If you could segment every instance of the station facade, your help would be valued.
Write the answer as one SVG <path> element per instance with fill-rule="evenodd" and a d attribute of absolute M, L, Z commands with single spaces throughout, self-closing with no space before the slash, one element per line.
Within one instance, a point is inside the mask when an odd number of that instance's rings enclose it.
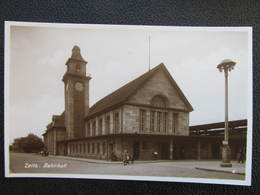
<path fill-rule="evenodd" d="M 46 147 L 50 154 L 57 155 L 66 155 L 75 157 L 90 158 L 108 160 L 121 160 L 123 152 L 126 149 L 132 157 L 137 160 L 149 160 L 154 159 L 156 154 L 156 159 L 203 159 L 220 158 L 221 143 L 223 138 L 221 134 L 214 135 L 208 134 L 209 126 L 203 128 L 199 126 L 189 127 L 189 115 L 193 108 L 163 63 L 162 63 L 103 98 L 90 107 L 89 104 L 89 85 L 91 78 L 86 72 L 86 66 L 87 62 L 82 58 L 79 47 L 75 46 L 72 51 L 72 54 L 66 63 L 67 70 L 63 77 L 65 96 L 65 111 L 60 115 L 54 115 L 50 124 L 48 124 L 44 134 L 44 142 Z M 230 138 L 235 151 L 244 146 L 246 136 L 240 133 L 234 136 L 232 134 Z M 218 132 L 221 132 L 222 125 L 218 125 Z"/>

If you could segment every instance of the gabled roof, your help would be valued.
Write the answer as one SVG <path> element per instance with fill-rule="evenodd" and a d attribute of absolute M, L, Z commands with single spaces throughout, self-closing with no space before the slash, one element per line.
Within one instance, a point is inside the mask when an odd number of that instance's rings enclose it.
<path fill-rule="evenodd" d="M 87 117 L 91 116 L 115 106 L 119 105 L 128 100 L 140 87 L 142 85 L 153 75 L 157 72 L 161 70 L 164 71 L 170 80 L 171 84 L 177 89 L 177 91 L 184 101 L 189 111 L 192 111 L 193 109 L 191 105 L 186 98 L 172 77 L 163 63 L 160 64 L 144 74 L 130 82 L 103 98 L 94 104 L 90 109 L 89 113 Z"/>

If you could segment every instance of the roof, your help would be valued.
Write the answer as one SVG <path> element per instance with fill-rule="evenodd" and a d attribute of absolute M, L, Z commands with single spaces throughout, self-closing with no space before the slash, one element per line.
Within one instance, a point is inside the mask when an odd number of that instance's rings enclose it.
<path fill-rule="evenodd" d="M 219 123 L 214 123 L 199 125 L 191 126 L 189 127 L 190 131 L 199 130 L 204 130 L 215 129 L 224 128 L 225 126 L 225 122 L 217 122 Z M 229 128 L 233 128 L 241 126 L 247 126 L 247 120 L 245 119 L 241 120 L 228 121 L 228 124 Z"/>
<path fill-rule="evenodd" d="M 87 117 L 91 116 L 110 108 L 121 104 L 124 102 L 134 94 L 140 87 L 142 85 L 153 75 L 157 72 L 161 70 L 164 71 L 170 80 L 172 85 L 176 88 L 179 94 L 183 99 L 189 111 L 192 111 L 193 109 L 191 105 L 186 98 L 172 77 L 163 63 L 161 63 L 149 71 L 130 82 L 103 98 L 94 104 L 90 109 L 89 113 Z"/>
<path fill-rule="evenodd" d="M 53 115 L 52 117 L 52 121 L 45 127 L 47 128 L 45 132 L 41 135 L 44 135 L 54 127 L 59 128 L 65 128 L 65 112 L 61 113 L 63 114 L 57 115 Z"/>

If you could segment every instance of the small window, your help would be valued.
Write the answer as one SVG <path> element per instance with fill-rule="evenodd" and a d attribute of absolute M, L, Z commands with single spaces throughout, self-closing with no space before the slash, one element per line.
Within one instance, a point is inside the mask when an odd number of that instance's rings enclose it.
<path fill-rule="evenodd" d="M 90 143 L 88 143 L 87 146 L 87 152 L 90 153 Z"/>
<path fill-rule="evenodd" d="M 77 64 L 76 67 L 76 71 L 79 72 L 81 71 L 81 67 L 80 64 Z"/>
<path fill-rule="evenodd" d="M 110 117 L 111 116 L 107 115 L 105 121 L 105 126 L 106 134 L 109 134 L 110 132 Z"/>
<path fill-rule="evenodd" d="M 167 118 L 168 116 L 166 112 L 164 112 L 163 115 L 163 132 L 166 133 L 167 131 L 167 123 L 168 125 L 167 121 L 168 122 Z"/>
<path fill-rule="evenodd" d="M 150 116 L 150 131 L 153 132 L 154 130 L 155 116 L 155 111 L 151 111 Z"/>
<path fill-rule="evenodd" d="M 92 123 L 92 136 L 95 136 L 96 134 L 96 123 L 95 119 Z"/>
<path fill-rule="evenodd" d="M 92 143 L 92 154 L 96 153 L 95 152 L 95 143 Z"/>
<path fill-rule="evenodd" d="M 172 128 L 174 135 L 176 133 L 178 126 L 178 113 L 173 113 L 172 122 Z"/>
<path fill-rule="evenodd" d="M 102 135 L 102 127 L 103 123 L 102 125 L 103 121 L 101 117 L 98 122 L 98 134 L 101 135 Z"/>
<path fill-rule="evenodd" d="M 102 145 L 103 148 L 102 151 L 104 155 L 106 152 L 106 145 L 104 141 L 103 143 L 103 147 Z"/>
<path fill-rule="evenodd" d="M 146 125 L 146 110 L 141 109 L 140 112 L 140 131 L 145 131 Z"/>
<path fill-rule="evenodd" d="M 89 138 L 90 134 L 90 122 L 88 122 L 87 125 L 87 135 Z"/>
<path fill-rule="evenodd" d="M 119 131 L 119 113 L 117 112 L 115 113 L 114 114 L 114 133 L 118 133 Z"/>
<path fill-rule="evenodd" d="M 165 97 L 164 97 L 160 95 L 157 95 L 153 97 L 151 101 L 151 105 L 155 107 L 164 108 L 165 108 L 167 103 L 166 104 L 167 100 Z"/>
<path fill-rule="evenodd" d="M 101 153 L 100 152 L 100 143 L 97 143 L 97 154 Z"/>
<path fill-rule="evenodd" d="M 162 112 L 157 112 L 157 131 L 160 132 L 161 132 L 162 120 Z"/>

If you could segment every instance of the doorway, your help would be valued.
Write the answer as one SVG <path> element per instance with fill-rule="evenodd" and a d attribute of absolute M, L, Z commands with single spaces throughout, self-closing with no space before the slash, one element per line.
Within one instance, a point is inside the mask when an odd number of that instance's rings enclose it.
<path fill-rule="evenodd" d="M 161 143 L 161 159 L 167 160 L 168 158 L 169 160 L 169 144 L 167 143 Z"/>
<path fill-rule="evenodd" d="M 138 142 L 134 142 L 133 145 L 133 159 L 135 160 L 139 159 L 139 153 L 140 143 Z"/>

